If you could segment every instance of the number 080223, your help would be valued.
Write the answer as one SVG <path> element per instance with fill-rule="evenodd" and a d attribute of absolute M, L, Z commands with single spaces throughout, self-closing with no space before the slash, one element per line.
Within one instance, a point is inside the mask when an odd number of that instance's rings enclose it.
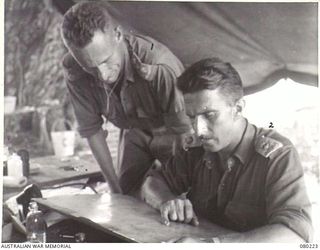
<path fill-rule="evenodd" d="M 302 243 L 304 244 L 300 244 L 300 248 L 310 249 L 314 249 L 318 248 L 318 244 L 310 243 Z"/>

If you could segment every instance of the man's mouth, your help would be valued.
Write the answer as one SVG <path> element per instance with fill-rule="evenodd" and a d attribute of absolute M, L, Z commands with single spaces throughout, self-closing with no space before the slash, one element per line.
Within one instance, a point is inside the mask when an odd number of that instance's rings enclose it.
<path fill-rule="evenodd" d="M 218 142 L 217 139 L 210 137 L 205 137 L 200 140 L 202 144 L 213 144 L 214 142 L 214 144 Z"/>
<path fill-rule="evenodd" d="M 200 141 L 207 141 L 212 139 L 213 138 L 201 136 L 199 137 Z"/>
<path fill-rule="evenodd" d="M 102 81 L 106 84 L 111 84 L 117 81 L 116 76 L 116 72 L 115 71 L 111 73 L 106 80 L 104 80 Z"/>

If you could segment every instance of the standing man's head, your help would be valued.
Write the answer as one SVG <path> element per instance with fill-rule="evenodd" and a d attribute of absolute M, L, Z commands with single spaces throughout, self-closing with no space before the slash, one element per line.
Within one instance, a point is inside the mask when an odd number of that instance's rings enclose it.
<path fill-rule="evenodd" d="M 92 74 L 98 75 L 105 83 L 110 84 L 116 82 L 120 75 L 124 62 L 124 51 L 123 34 L 119 25 L 109 14 L 104 4 L 97 2 L 84 2 L 75 5 L 68 10 L 64 17 L 62 28 L 62 37 L 65 44 L 73 56 L 83 68 L 83 69 Z"/>
<path fill-rule="evenodd" d="M 178 87 L 183 93 L 185 102 L 187 115 L 192 119 L 195 131 L 202 141 L 204 148 L 208 151 L 215 152 L 232 149 L 239 139 L 239 134 L 244 120 L 241 113 L 244 106 L 242 82 L 238 73 L 229 63 L 226 63 L 217 58 L 208 58 L 197 62 L 188 68 L 178 79 Z"/>

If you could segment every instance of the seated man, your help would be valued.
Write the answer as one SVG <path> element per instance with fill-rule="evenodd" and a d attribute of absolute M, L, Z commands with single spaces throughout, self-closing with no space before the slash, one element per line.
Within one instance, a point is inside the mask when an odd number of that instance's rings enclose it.
<path fill-rule="evenodd" d="M 202 146 L 183 151 L 171 158 L 160 172 L 154 172 L 147 179 L 144 187 L 146 201 L 154 207 L 160 210 L 164 224 L 169 225 L 169 220 L 187 223 L 198 224 L 197 215 L 237 232 L 233 234 L 214 236 L 210 239 L 202 239 L 187 237 L 176 239 L 175 242 L 297 242 L 312 241 L 311 205 L 307 196 L 304 181 L 302 167 L 296 150 L 290 141 L 273 130 L 258 128 L 250 123 L 241 115 L 244 107 L 242 82 L 237 72 L 231 65 L 216 58 L 212 58 L 199 61 L 187 69 L 178 79 L 178 88 L 183 92 L 187 115 L 192 119 L 194 128 Z M 182 194 L 186 193 L 186 198 L 182 198 Z"/>

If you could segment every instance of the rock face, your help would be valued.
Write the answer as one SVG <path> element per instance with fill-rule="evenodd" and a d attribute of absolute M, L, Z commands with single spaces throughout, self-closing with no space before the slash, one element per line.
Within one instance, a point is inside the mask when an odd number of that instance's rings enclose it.
<path fill-rule="evenodd" d="M 65 48 L 60 37 L 60 25 L 62 21 L 62 15 L 52 6 L 50 1 L 46 0 L 11 0 L 5 2 L 5 94 L 13 94 L 17 96 L 17 104 L 19 107 L 28 106 L 39 106 L 50 100 L 57 99 L 61 102 L 64 98 L 66 93 L 66 87 L 63 78 L 61 59 L 66 52 Z"/>
<path fill-rule="evenodd" d="M 61 62 L 63 55 L 67 52 L 60 37 L 60 27 L 63 17 L 53 6 L 50 0 L 9 0 L 5 2 L 5 82 L 4 89 L 5 95 L 13 95 L 17 97 L 17 108 L 20 109 L 30 105 L 38 110 L 38 108 L 47 107 L 46 122 L 49 131 L 54 119 L 63 118 L 62 104 L 66 98 L 66 85 L 64 80 Z M 30 127 L 24 122 L 9 122 L 20 120 L 21 114 L 15 114 L 5 117 L 5 142 L 16 148 L 19 147 L 13 138 L 17 138 L 23 145 L 22 141 L 26 138 L 20 133 L 24 132 L 29 133 L 22 127 Z M 42 132 L 39 128 L 40 121 L 37 121 L 37 114 L 34 114 L 32 120 L 33 131 L 32 136 L 38 139 Z"/>

